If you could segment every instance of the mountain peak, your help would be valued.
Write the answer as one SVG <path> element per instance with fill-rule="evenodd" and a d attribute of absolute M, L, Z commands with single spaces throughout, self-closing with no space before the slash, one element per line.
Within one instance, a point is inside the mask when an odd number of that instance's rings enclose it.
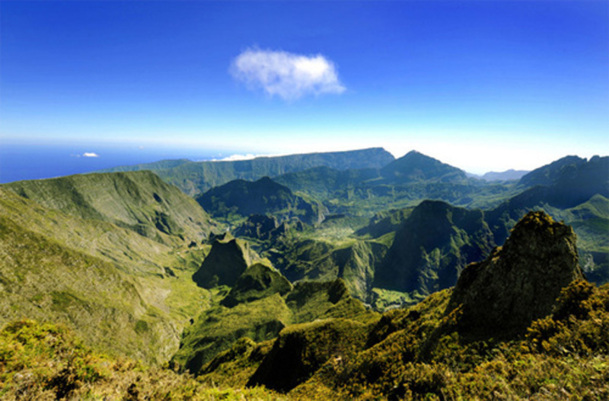
<path fill-rule="evenodd" d="M 375 271 L 375 286 L 394 290 L 426 294 L 450 287 L 454 285 L 460 272 L 469 262 L 479 260 L 493 248 L 492 233 L 484 221 L 482 211 L 455 207 L 442 201 L 426 200 L 413 209 L 410 215 L 400 226 L 396 232 L 394 241 L 383 263 Z"/>
<path fill-rule="evenodd" d="M 517 223 L 502 249 L 497 247 L 485 261 L 468 265 L 463 271 L 456 284 L 449 306 L 448 312 L 461 307 L 460 327 L 463 331 L 478 334 L 501 336 L 502 335 L 522 332 L 534 320 L 550 314 L 562 288 L 583 276 L 578 264 L 578 257 L 575 234 L 570 226 L 553 221 L 551 217 L 540 211 L 530 212 Z"/>
<path fill-rule="evenodd" d="M 451 166 L 417 151 L 412 150 L 400 158 L 390 163 L 381 169 L 382 176 L 386 179 L 396 180 L 404 182 L 413 182 L 427 180 L 435 180 L 445 182 L 466 180 L 466 176 L 465 172 L 455 167 Z"/>
<path fill-rule="evenodd" d="M 562 171 L 566 166 L 579 167 L 587 163 L 587 160 L 578 156 L 570 155 L 559 159 L 549 164 L 545 165 L 530 172 L 522 177 L 519 182 L 519 185 L 525 186 L 544 185 L 552 185 L 560 176 Z"/>

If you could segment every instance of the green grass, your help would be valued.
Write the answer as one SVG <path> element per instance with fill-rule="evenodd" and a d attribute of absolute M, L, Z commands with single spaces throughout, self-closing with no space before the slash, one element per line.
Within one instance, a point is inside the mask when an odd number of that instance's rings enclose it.
<path fill-rule="evenodd" d="M 178 349 L 180 328 L 211 304 L 207 293 L 192 282 L 191 277 L 206 252 L 205 247 L 188 248 L 186 244 L 173 248 L 106 221 L 86 219 L 44 207 L 0 187 L 0 312 L 0 324 L 13 319 L 28 317 L 50 322 L 60 322 L 70 325 L 86 343 L 114 355 L 124 355 L 150 362 L 160 363 L 168 359 Z M 167 275 L 167 267 L 175 276 Z M 149 330 L 141 330 L 145 322 Z"/>
<path fill-rule="evenodd" d="M 64 326 L 51 324 L 41 324 L 31 320 L 19 320 L 6 325 L 0 331 L 0 398 L 4 400 L 50 400 L 59 399 L 82 400 L 106 400 L 110 401 L 146 399 L 155 400 L 194 400 L 206 401 L 227 400 L 279 400 L 288 398 L 261 388 L 245 389 L 203 384 L 189 375 L 179 374 L 166 368 L 149 368 L 129 359 L 117 359 L 94 351 L 87 347 Z"/>
<path fill-rule="evenodd" d="M 292 314 L 279 294 L 274 295 L 252 302 L 237 305 L 231 309 L 221 306 L 214 307 L 204 312 L 196 319 L 194 324 L 185 329 L 179 351 L 173 356 L 173 362 L 193 373 L 198 373 L 203 365 L 209 361 L 220 352 L 230 348 L 233 342 L 243 337 L 247 337 L 257 341 L 262 341 L 274 338 L 282 328 L 289 324 Z"/>
<path fill-rule="evenodd" d="M 504 341 L 486 339 L 473 342 L 463 340 L 451 320 L 455 317 L 443 315 L 450 292 L 436 293 L 415 308 L 388 312 L 371 328 L 367 345 L 362 350 L 342 364 L 332 363 L 332 357 L 306 382 L 288 393 L 301 399 L 312 398 L 320 394 L 335 399 L 382 399 L 389 398 L 422 400 L 427 399 L 533 399 L 550 400 L 563 398 L 601 400 L 609 396 L 609 330 L 609 286 L 595 288 L 581 282 L 576 282 L 564 290 L 555 313 L 549 317 L 532 323 L 526 336 Z M 431 334 L 435 332 L 442 333 L 439 337 Z"/>
<path fill-rule="evenodd" d="M 173 362 L 182 368 L 198 375 L 205 371 L 205 364 L 221 353 L 229 349 L 236 340 L 247 338 L 259 342 L 275 338 L 283 328 L 293 324 L 312 321 L 316 319 L 339 318 L 348 317 L 354 320 L 365 322 L 376 319 L 377 314 L 367 311 L 362 303 L 352 298 L 342 280 L 338 280 L 331 282 L 308 282 L 298 283 L 288 293 L 278 292 L 260 299 L 237 304 L 233 307 L 217 306 L 204 311 L 195 321 L 193 325 L 185 328 L 180 349 L 174 357 Z"/>
<path fill-rule="evenodd" d="M 23 181 L 2 185 L 1 187 L 33 201 L 48 209 L 57 210 L 71 216 L 83 219 L 108 222 L 134 231 L 149 238 L 167 245 L 178 245 L 191 240 L 198 242 L 209 234 L 214 225 L 206 214 L 195 201 L 179 191 L 176 187 L 166 184 L 156 175 L 148 171 L 77 175 L 44 180 Z"/>

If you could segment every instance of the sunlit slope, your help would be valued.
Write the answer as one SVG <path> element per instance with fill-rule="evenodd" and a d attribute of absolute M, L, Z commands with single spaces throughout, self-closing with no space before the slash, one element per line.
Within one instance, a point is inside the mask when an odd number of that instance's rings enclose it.
<path fill-rule="evenodd" d="M 121 227 L 127 228 L 161 243 L 174 244 L 188 240 L 200 241 L 209 234 L 211 223 L 207 215 L 194 200 L 185 195 L 175 187 L 167 184 L 154 174 L 148 171 L 76 175 L 45 180 L 20 181 L 3 186 L 23 197 L 33 200 L 45 207 L 58 210 L 70 215 L 82 218 L 109 222 Z"/>
<path fill-rule="evenodd" d="M 176 351 L 182 327 L 196 313 L 208 305 L 207 291 L 197 287 L 190 277 L 201 261 L 206 248 L 197 244 L 211 228 L 209 219 L 199 206 L 175 188 L 170 188 L 149 172 L 135 173 L 144 183 L 136 183 L 120 174 L 113 174 L 119 179 L 108 181 L 108 175 L 94 175 L 55 180 L 18 183 L 26 194 L 39 198 L 57 209 L 50 208 L 18 195 L 4 186 L 0 188 L 0 322 L 24 317 L 69 324 L 90 344 L 117 355 L 127 355 L 151 362 L 159 362 L 167 359 Z M 174 221 L 172 228 L 165 233 L 146 217 L 154 216 L 166 209 L 166 221 Z M 107 188 L 105 201 L 84 193 L 86 188 L 96 188 L 97 195 L 103 196 L 101 188 Z M 72 183 L 71 190 L 61 190 L 58 185 Z M 185 212 L 190 208 L 194 215 L 186 217 Z M 160 206 L 146 202 L 147 196 Z M 153 193 L 163 201 L 155 202 Z M 140 207 L 130 203 L 139 200 Z M 148 230 L 142 236 L 142 225 Z M 82 201 L 77 203 L 70 195 Z M 189 221 L 182 226 L 179 221 Z"/>
<path fill-rule="evenodd" d="M 609 323 L 608 286 L 597 288 L 583 280 L 577 261 L 576 237 L 570 227 L 554 221 L 542 212 L 530 213 L 517 224 L 505 246 L 497 249 L 487 259 L 467 266 L 454 288 L 435 293 L 414 307 L 389 311 L 377 319 L 366 321 L 337 317 L 287 326 L 272 343 L 238 342 L 228 351 L 219 355 L 201 369 L 200 381 L 252 386 L 263 385 L 297 399 L 493 399 L 502 394 L 508 399 L 555 399 L 568 395 L 574 398 L 605 399 L 609 393 L 606 380 L 609 345 L 606 328 Z"/>

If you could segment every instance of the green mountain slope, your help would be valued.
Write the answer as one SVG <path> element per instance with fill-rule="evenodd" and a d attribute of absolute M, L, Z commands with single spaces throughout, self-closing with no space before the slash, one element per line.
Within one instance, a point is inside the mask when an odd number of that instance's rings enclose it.
<path fill-rule="evenodd" d="M 256 263 L 246 269 L 238 278 L 228 294 L 222 301 L 221 304 L 228 307 L 234 306 L 240 303 L 245 303 L 254 301 L 277 293 L 284 295 L 293 289 L 292 284 L 280 273 L 273 268 L 262 263 Z"/>
<path fill-rule="evenodd" d="M 77 175 L 45 180 L 23 181 L 7 184 L 3 186 L 21 196 L 33 200 L 45 207 L 61 211 L 67 214 L 85 219 L 109 222 L 121 227 L 130 229 L 156 241 L 169 244 L 177 243 L 189 240 L 199 241 L 208 236 L 212 224 L 204 211 L 190 198 L 181 193 L 176 187 L 166 184 L 156 175 L 148 171 L 137 172 Z"/>
<path fill-rule="evenodd" d="M 428 181 L 450 182 L 467 181 L 466 172 L 415 151 L 411 151 L 402 157 L 381 168 L 381 174 L 385 180 L 392 182 L 405 182 Z"/>
<path fill-rule="evenodd" d="M 171 313 L 168 305 L 172 283 L 166 282 L 163 266 L 173 261 L 169 254 L 169 248 L 135 233 L 104 222 L 91 222 L 48 210 L 9 191 L 0 189 L 0 238 L 0 310 L 1 323 L 25 317 L 46 321 L 69 323 L 90 344 L 117 355 L 128 355 L 150 361 L 161 361 L 176 351 L 179 328 L 188 315 L 181 315 L 178 308 Z"/>
<path fill-rule="evenodd" d="M 291 242 L 287 241 L 283 244 L 276 244 L 276 252 L 270 257 L 276 266 L 292 282 L 302 280 L 326 281 L 341 278 L 345 281 L 347 287 L 352 295 L 363 301 L 367 300 L 373 283 L 375 271 L 383 259 L 388 249 L 387 245 L 376 241 L 360 240 L 351 240 L 345 243 L 335 243 L 331 241 L 308 239 L 304 239 Z"/>
<path fill-rule="evenodd" d="M 550 214 L 572 225 L 578 236 L 578 248 L 588 251 L 609 252 L 609 238 L 607 234 L 609 233 L 609 199 L 601 195 L 597 194 L 585 202 L 572 208 L 561 210 L 549 210 Z"/>
<path fill-rule="evenodd" d="M 278 183 L 267 177 L 264 177 L 256 181 L 235 180 L 220 186 L 213 188 L 196 198 L 197 202 L 214 217 L 231 220 L 246 217 L 253 214 L 261 215 L 270 214 L 281 220 L 285 220 L 296 217 L 306 223 L 316 224 L 323 220 L 325 208 L 317 203 L 306 200 L 302 197 L 294 194 L 289 188 Z"/>
<path fill-rule="evenodd" d="M 454 207 L 446 203 L 437 201 L 424 201 L 413 209 L 396 233 L 394 241 L 384 260 L 376 270 L 374 283 L 376 287 L 409 292 L 417 292 L 425 295 L 454 285 L 461 270 L 469 263 L 480 259 L 489 253 L 494 246 L 493 235 L 486 223 L 482 212 L 478 210 L 469 210 Z"/>
<path fill-rule="evenodd" d="M 609 286 L 597 288 L 581 280 L 573 230 L 540 213 L 532 213 L 517 225 L 504 249 L 499 250 L 482 263 L 469 265 L 455 288 L 435 293 L 414 307 L 388 311 L 379 318 L 366 321 L 334 318 L 286 327 L 272 343 L 241 345 L 219 356 L 203 368 L 203 380 L 213 377 L 216 383 L 231 382 L 235 385 L 264 386 L 284 393 L 294 399 L 494 399 L 500 395 L 510 399 L 558 399 L 568 393 L 571 397 L 601 399 L 609 395 L 606 366 L 609 361 L 609 339 L 605 333 L 609 320 Z M 246 367 L 246 377 L 238 375 L 238 367 Z"/>
<path fill-rule="evenodd" d="M 235 239 L 225 234 L 224 238 L 215 240 L 212 245 L 211 249 L 201 265 L 192 276 L 194 282 L 199 286 L 205 288 L 212 288 L 219 285 L 224 285 L 233 286 L 239 277 L 248 267 L 256 256 L 250 249 L 248 243 L 239 239 Z"/>
<path fill-rule="evenodd" d="M 168 354 L 166 341 L 172 336 L 175 329 L 169 321 L 165 322 L 157 317 L 152 303 L 142 299 L 138 286 L 112 264 L 104 260 L 64 247 L 53 240 L 22 228 L 12 221 L 2 217 L 0 221 L 0 252 L 3 256 L 0 266 L 0 291 L 1 295 L 0 306 L 2 324 L 12 320 L 25 317 L 48 321 L 70 323 L 91 344 L 115 353 L 147 359 L 161 357 Z M 145 343 L 154 344 L 157 349 L 153 352 Z"/>
<path fill-rule="evenodd" d="M 487 181 L 502 181 L 519 180 L 526 174 L 530 173 L 530 171 L 510 169 L 502 172 L 488 172 L 481 176 L 480 178 Z"/>
<path fill-rule="evenodd" d="M 116 355 L 127 355 L 150 362 L 161 362 L 168 359 L 177 349 L 181 330 L 195 312 L 208 305 L 206 291 L 197 287 L 190 277 L 204 256 L 205 247 L 193 246 L 190 241 L 200 241 L 212 227 L 209 219 L 196 203 L 174 188 L 170 188 L 149 172 L 122 174 L 103 174 L 35 182 L 23 182 L 0 187 L 0 283 L 0 322 L 27 317 L 69 324 L 89 344 Z M 145 220 L 160 211 L 166 214 L 165 221 L 172 221 L 171 229 L 164 231 L 156 227 L 155 221 Z M 47 203 L 49 207 L 15 194 L 15 189 Z M 145 226 L 147 235 L 141 235 L 141 226 Z M 100 199 L 87 192 L 90 187 Z M 143 178 L 142 182 L 134 182 L 132 178 Z M 131 203 L 139 200 L 139 207 Z"/>
<path fill-rule="evenodd" d="M 521 178 L 518 186 L 525 187 L 537 186 L 528 191 L 538 190 L 544 201 L 554 206 L 562 208 L 572 207 L 586 201 L 595 194 L 599 194 L 605 197 L 609 197 L 609 156 L 600 157 L 596 155 L 589 160 L 579 158 L 575 156 L 568 156 L 535 170 Z"/>
<path fill-rule="evenodd" d="M 0 331 L 0 355 L 2 355 L 2 370 L 0 370 L 0 398 L 7 401 L 18 400 L 106 400 L 110 401 L 127 400 L 180 400 L 209 401 L 246 399 L 250 401 L 261 401 L 280 400 L 285 398 L 278 394 L 261 388 L 255 389 L 220 389 L 216 386 L 201 384 L 191 376 L 179 374 L 169 369 L 156 367 L 147 367 L 131 359 L 113 357 L 90 348 L 71 330 L 62 325 L 38 322 L 30 320 L 19 320 L 5 325 Z"/>
<path fill-rule="evenodd" d="M 414 208 L 406 208 L 402 209 L 394 209 L 376 213 L 369 221 L 367 225 L 359 229 L 355 234 L 362 236 L 369 236 L 375 238 L 397 231 L 402 224 L 410 214 Z"/>
<path fill-rule="evenodd" d="M 273 178 L 275 181 L 288 187 L 292 190 L 306 193 L 321 199 L 329 199 L 336 196 L 341 193 L 348 193 L 349 190 L 353 190 L 364 181 L 379 178 L 380 174 L 380 169 L 355 169 L 341 170 L 335 169 L 325 166 L 321 166 L 305 170 L 284 174 Z"/>
<path fill-rule="evenodd" d="M 325 167 L 321 167 L 285 174 L 273 179 L 295 191 L 307 194 L 323 202 L 331 213 L 370 217 L 374 214 L 391 209 L 398 209 L 414 206 L 426 199 L 442 200 L 458 206 L 485 208 L 493 206 L 518 193 L 514 183 L 494 183 L 468 178 L 463 171 L 415 151 L 413 151 L 379 169 L 355 169 L 339 171 Z"/>
<path fill-rule="evenodd" d="M 550 185 L 555 183 L 559 178 L 561 174 L 561 170 L 566 167 L 568 169 L 581 167 L 582 165 L 586 164 L 586 159 L 575 156 L 566 156 L 551 163 L 538 168 L 524 175 L 519 181 L 519 185 L 525 187 L 531 187 L 537 185 Z"/>
<path fill-rule="evenodd" d="M 578 245 L 582 254 L 581 264 L 589 278 L 598 284 L 609 281 L 609 209 L 609 157 L 601 157 L 595 156 L 588 161 L 575 157 L 567 157 L 532 172 L 529 181 L 542 182 L 547 185 L 537 185 L 527 189 L 484 214 L 494 235 L 496 243 L 501 244 L 507 237 L 514 224 L 530 210 L 543 210 L 555 218 L 573 226 L 578 236 Z"/>
<path fill-rule="evenodd" d="M 184 332 L 180 348 L 174 357 L 173 362 L 192 373 L 199 374 L 207 363 L 223 351 L 230 349 L 232 344 L 245 337 L 258 342 L 274 339 L 284 328 L 293 324 L 312 321 L 316 319 L 345 317 L 368 319 L 373 318 L 375 314 L 367 311 L 360 302 L 352 298 L 342 280 L 327 282 L 306 282 L 298 283 L 292 287 L 288 282 L 275 277 L 275 284 L 262 291 L 253 299 L 237 303 L 234 296 L 230 296 L 229 307 L 222 305 L 204 311 Z M 239 280 L 240 286 L 238 292 L 242 294 L 249 293 L 261 284 L 259 280 L 252 280 L 252 276 L 260 276 L 261 265 L 254 265 L 245 271 Z"/>
<path fill-rule="evenodd" d="M 269 157 L 259 157 L 251 160 L 233 161 L 176 162 L 174 166 L 168 167 L 168 161 L 132 166 L 124 166 L 104 171 L 149 170 L 154 171 L 167 182 L 176 185 L 184 192 L 190 195 L 202 193 L 212 188 L 236 179 L 256 180 L 266 176 L 272 177 L 291 172 L 303 170 L 319 166 L 326 166 L 338 170 L 368 168 L 380 168 L 394 160 L 393 156 L 382 148 L 371 148 L 361 150 L 338 152 L 301 154 L 285 156 Z"/>

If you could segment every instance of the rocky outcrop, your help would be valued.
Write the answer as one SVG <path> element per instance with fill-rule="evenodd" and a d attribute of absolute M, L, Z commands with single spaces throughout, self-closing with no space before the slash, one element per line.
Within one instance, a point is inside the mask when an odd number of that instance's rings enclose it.
<path fill-rule="evenodd" d="M 228 307 L 232 307 L 240 303 L 249 302 L 269 296 L 278 293 L 283 296 L 293 289 L 292 284 L 280 273 L 271 267 L 261 263 L 256 263 L 248 268 L 237 280 L 235 284 L 227 296 L 222 300 L 221 304 Z"/>
<path fill-rule="evenodd" d="M 239 277 L 247 268 L 251 264 L 250 251 L 246 243 L 227 235 L 224 239 L 215 241 L 212 245 L 211 251 L 202 263 L 201 267 L 191 276 L 198 286 L 205 288 L 211 288 L 218 285 L 226 285 L 233 286 Z"/>
<path fill-rule="evenodd" d="M 496 248 L 486 260 L 480 263 L 472 263 L 463 270 L 455 287 L 447 311 L 457 313 L 460 332 L 481 335 L 498 337 L 524 331 L 532 321 L 550 314 L 561 289 L 576 279 L 584 278 L 578 264 L 578 255 L 576 247 L 576 237 L 571 227 L 560 223 L 554 222 L 551 217 L 542 212 L 529 212 L 514 228 L 510 236 L 502 248 Z"/>

